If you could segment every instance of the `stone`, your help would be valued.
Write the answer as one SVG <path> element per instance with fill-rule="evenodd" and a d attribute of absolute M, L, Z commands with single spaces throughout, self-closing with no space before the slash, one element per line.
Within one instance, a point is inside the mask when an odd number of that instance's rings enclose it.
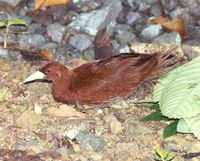
<path fill-rule="evenodd" d="M 29 46 L 35 46 L 39 47 L 44 45 L 46 41 L 45 37 L 39 34 L 34 34 L 32 35 L 18 35 L 18 40 L 19 42 L 23 42 L 25 44 Z"/>
<path fill-rule="evenodd" d="M 45 34 L 46 30 L 46 28 L 41 25 L 43 24 L 33 23 L 29 26 L 28 31 L 28 32 L 33 33 L 41 34 L 41 35 Z"/>
<path fill-rule="evenodd" d="M 156 3 L 158 0 L 139 0 L 141 1 L 135 0 L 127 0 L 128 4 L 132 7 L 133 7 L 137 6 L 139 11 L 144 11 L 150 8 L 152 4 Z"/>
<path fill-rule="evenodd" d="M 118 16 L 120 12 L 122 9 L 122 5 L 120 0 L 115 0 L 109 1 L 111 0 L 106 0 L 103 5 L 102 8 L 92 11 L 88 13 L 81 13 L 78 17 L 77 15 L 76 19 L 69 24 L 68 27 L 71 28 L 78 30 L 84 31 L 91 35 L 95 36 L 98 30 L 103 28 L 107 26 L 110 22 L 114 21 Z"/>
<path fill-rule="evenodd" d="M 54 23 L 47 26 L 47 33 L 50 38 L 54 41 L 58 43 L 61 42 L 65 29 L 66 28 L 62 25 L 58 23 Z"/>
<path fill-rule="evenodd" d="M 122 143 L 124 142 L 120 143 L 117 143 L 116 146 L 116 151 L 115 149 L 116 154 L 127 153 L 131 156 L 137 155 L 140 151 L 139 152 L 139 148 L 136 142 Z"/>
<path fill-rule="evenodd" d="M 0 49 L 0 57 L 6 58 L 9 59 L 9 51 L 6 49 Z"/>
<path fill-rule="evenodd" d="M 118 134 L 123 132 L 122 125 L 118 120 L 112 120 L 110 124 L 110 129 L 113 134 Z"/>
<path fill-rule="evenodd" d="M 31 129 L 37 128 L 38 125 L 42 120 L 43 119 L 41 115 L 36 114 L 35 112 L 29 111 L 25 111 L 25 112 L 20 115 L 22 116 L 19 116 L 19 119 L 18 117 L 15 123 L 15 125 L 26 129 L 26 128 Z"/>
<path fill-rule="evenodd" d="M 90 126 L 89 122 L 87 121 L 75 119 L 74 120 L 70 120 L 66 125 L 66 129 L 64 133 L 63 132 L 63 136 L 66 136 L 70 138 L 70 139 L 74 139 L 76 136 L 78 134 L 82 131 L 89 131 L 91 127 Z"/>
<path fill-rule="evenodd" d="M 89 48 L 92 44 L 91 40 L 86 36 L 82 34 L 77 34 L 77 35 L 70 37 L 69 43 L 77 49 L 82 52 Z"/>
<path fill-rule="evenodd" d="M 184 6 L 184 7 L 189 8 L 190 12 L 191 14 L 192 12 L 192 15 L 200 16 L 200 13 L 199 0 L 180 0 L 180 2 L 179 3 Z"/>
<path fill-rule="evenodd" d="M 180 35 L 178 35 L 180 34 L 176 32 L 173 32 L 169 33 L 164 33 L 164 34 L 157 37 L 152 41 L 155 43 L 167 43 L 176 44 L 180 45 L 182 40 Z"/>
<path fill-rule="evenodd" d="M 156 17 L 164 15 L 163 14 L 163 9 L 161 5 L 162 4 L 158 2 L 154 4 L 151 6 L 151 7 L 150 11 L 152 15 Z"/>
<path fill-rule="evenodd" d="M 131 52 L 129 47 L 130 46 L 126 45 L 122 47 L 120 47 L 119 52 L 120 53 L 130 53 Z"/>
<path fill-rule="evenodd" d="M 148 134 L 152 134 L 153 132 L 153 130 L 149 129 L 151 128 L 146 127 L 143 125 L 141 125 L 141 122 L 137 121 L 133 121 L 132 118 L 129 117 L 128 119 L 127 117 L 123 124 L 124 130 L 126 134 L 127 135 L 131 135 L 133 137 L 137 137 L 146 136 Z"/>
<path fill-rule="evenodd" d="M 162 26 L 160 25 L 151 25 L 142 30 L 141 34 L 142 36 L 143 37 L 147 39 L 150 39 L 155 37 L 159 35 L 160 33 L 161 35 L 162 30 Z"/>
<path fill-rule="evenodd" d="M 80 141 L 80 147 L 84 150 L 89 151 L 93 151 L 97 152 L 103 149 L 105 145 L 105 141 L 99 136 L 98 136 L 93 133 L 84 131 L 80 131 L 76 136 L 75 138 L 76 138 L 79 143 Z"/>
<path fill-rule="evenodd" d="M 131 42 L 132 41 L 136 39 L 136 35 L 132 33 L 125 30 L 119 30 L 117 31 L 119 38 L 120 44 L 124 45 Z"/>
<path fill-rule="evenodd" d="M 136 24 L 137 20 L 142 17 L 140 15 L 138 12 L 129 12 L 126 18 L 127 19 L 127 23 L 130 25 L 132 25 Z"/>
<path fill-rule="evenodd" d="M 20 0 L 2 0 L 0 1 L 5 2 L 13 7 L 17 6 L 17 4 L 18 4 L 22 1 Z"/>

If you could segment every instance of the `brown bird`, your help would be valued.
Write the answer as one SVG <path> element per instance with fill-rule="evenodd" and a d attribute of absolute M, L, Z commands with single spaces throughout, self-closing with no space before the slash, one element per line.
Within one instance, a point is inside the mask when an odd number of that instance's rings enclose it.
<path fill-rule="evenodd" d="M 70 104 L 74 104 L 76 103 L 90 105 L 106 105 L 111 102 L 119 100 L 128 98 L 136 95 L 138 89 L 146 83 L 154 80 L 171 69 L 175 66 L 177 61 L 176 57 L 172 54 L 168 54 L 164 53 L 150 55 L 127 53 L 107 58 L 103 60 L 95 61 L 90 62 L 74 68 L 70 69 L 58 62 L 54 62 L 50 63 L 45 66 L 39 71 L 33 74 L 27 78 L 24 82 L 25 83 L 38 79 L 44 79 L 52 81 L 52 93 L 56 101 L 65 103 Z"/>

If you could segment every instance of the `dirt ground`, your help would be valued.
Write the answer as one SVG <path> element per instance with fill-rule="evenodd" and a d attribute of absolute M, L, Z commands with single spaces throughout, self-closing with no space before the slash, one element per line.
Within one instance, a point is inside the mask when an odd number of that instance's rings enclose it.
<path fill-rule="evenodd" d="M 195 157 L 191 159 L 186 159 L 181 155 L 200 151 L 200 144 L 197 139 L 190 135 L 178 134 L 167 139 L 162 138 L 162 129 L 167 125 L 163 122 L 152 122 L 148 123 L 140 122 L 141 117 L 148 114 L 152 111 L 146 107 L 138 107 L 132 106 L 128 108 L 111 108 L 83 110 L 79 108 L 70 106 L 55 102 L 51 94 L 51 84 L 44 82 L 36 82 L 25 85 L 20 84 L 25 78 L 41 67 L 33 63 L 18 61 L 11 61 L 0 58 L 0 146 L 0 160 L 12 161 L 16 160 L 21 161 L 48 161 L 52 160 L 56 161 L 60 160 L 67 161 L 140 161 L 150 161 L 154 160 L 154 153 L 153 149 L 158 146 L 166 149 L 176 154 L 175 161 L 185 161 L 183 160 L 195 161 L 200 160 L 200 157 Z"/>

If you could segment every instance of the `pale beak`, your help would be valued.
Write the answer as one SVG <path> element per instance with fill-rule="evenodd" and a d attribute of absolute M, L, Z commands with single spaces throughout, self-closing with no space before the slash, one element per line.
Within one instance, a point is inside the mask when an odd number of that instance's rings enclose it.
<path fill-rule="evenodd" d="M 36 80 L 41 80 L 45 78 L 45 76 L 42 72 L 38 71 L 34 73 L 25 79 L 23 82 L 24 83 L 30 82 Z"/>

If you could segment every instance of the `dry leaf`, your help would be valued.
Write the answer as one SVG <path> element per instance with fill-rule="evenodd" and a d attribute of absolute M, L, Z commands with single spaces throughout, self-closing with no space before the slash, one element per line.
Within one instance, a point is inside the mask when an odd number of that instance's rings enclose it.
<path fill-rule="evenodd" d="M 159 24 L 163 27 L 165 31 L 170 32 L 178 32 L 181 36 L 182 40 L 184 40 L 188 39 L 188 34 L 186 30 L 185 25 L 184 19 L 180 17 L 172 19 L 172 20 L 167 19 L 167 18 L 162 17 L 158 17 L 150 21 L 150 23 L 155 24 Z"/>
<path fill-rule="evenodd" d="M 42 7 L 46 7 L 56 5 L 63 4 L 67 4 L 71 1 L 69 0 L 35 0 L 35 2 L 34 6 L 35 10 L 36 10 Z"/>
<path fill-rule="evenodd" d="M 75 117 L 86 118 L 86 114 L 80 112 L 76 110 L 72 107 L 66 105 L 62 105 L 66 107 L 64 108 L 58 108 L 60 109 L 52 107 L 47 109 L 47 114 L 50 115 L 57 117 L 70 117 L 68 118 Z"/>
<path fill-rule="evenodd" d="M 113 51 L 113 47 L 108 33 L 107 32 L 106 28 L 102 28 L 104 29 L 99 30 L 96 36 L 94 41 L 95 49 L 95 59 L 102 59 L 107 58 L 114 55 Z"/>
<path fill-rule="evenodd" d="M 166 22 L 171 21 L 169 19 L 161 16 L 155 18 L 151 20 L 150 19 L 150 24 L 160 24 L 161 25 Z"/>
<path fill-rule="evenodd" d="M 164 52 L 162 51 L 169 51 L 170 49 L 174 49 L 173 52 L 173 54 L 175 54 L 180 58 L 185 58 L 186 60 L 190 60 L 200 55 L 200 47 L 198 46 L 179 45 L 175 44 L 158 44 L 140 43 L 132 43 L 134 44 L 130 44 L 130 50 L 135 53 L 144 54 L 162 53 Z"/>
<path fill-rule="evenodd" d="M 40 56 L 46 60 L 47 60 L 51 61 L 53 58 L 52 53 L 50 53 L 50 52 L 46 50 L 43 50 L 39 52 L 39 56 Z"/>

